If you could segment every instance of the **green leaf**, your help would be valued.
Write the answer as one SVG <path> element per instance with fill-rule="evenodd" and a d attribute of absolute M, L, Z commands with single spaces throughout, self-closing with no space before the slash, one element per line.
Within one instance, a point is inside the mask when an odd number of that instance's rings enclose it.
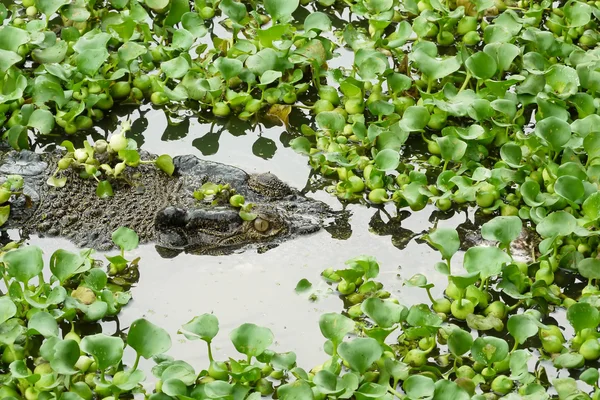
<path fill-rule="evenodd" d="M 43 14 L 48 18 L 54 14 L 64 5 L 68 4 L 70 2 L 67 0 L 35 0 L 35 5 L 39 11 Z"/>
<path fill-rule="evenodd" d="M 190 32 L 196 39 L 204 37 L 208 32 L 203 20 L 198 13 L 194 12 L 188 12 L 183 15 L 181 19 L 182 24 L 183 28 Z"/>
<path fill-rule="evenodd" d="M 450 228 L 438 228 L 424 237 L 429 243 L 441 253 L 443 259 L 448 260 L 460 249 L 460 238 L 456 229 Z"/>
<path fill-rule="evenodd" d="M 372 338 L 356 338 L 348 342 L 342 342 L 338 348 L 338 352 L 341 358 L 349 365 L 352 370 L 362 374 L 376 361 L 381 357 L 383 351 L 378 341 Z"/>
<path fill-rule="evenodd" d="M 22 57 L 18 54 L 12 51 L 8 51 L 6 50 L 0 49 L 0 71 L 5 72 L 12 66 L 22 60 Z"/>
<path fill-rule="evenodd" d="M 237 351 L 246 355 L 249 357 L 258 356 L 264 352 L 273 342 L 273 334 L 270 329 L 262 327 L 250 323 L 246 323 L 233 330 L 230 334 L 230 338 Z"/>
<path fill-rule="evenodd" d="M 531 316 L 524 314 L 518 315 L 513 315 L 509 317 L 507 324 L 507 328 L 509 332 L 513 337 L 519 344 L 523 344 L 529 338 L 537 334 L 539 329 L 538 325 Z"/>
<path fill-rule="evenodd" d="M 587 25 L 591 19 L 592 9 L 589 5 L 584 2 L 575 0 L 570 0 L 564 5 L 563 9 L 566 21 L 568 25 L 573 28 Z"/>
<path fill-rule="evenodd" d="M 461 356 L 470 350 L 473 343 L 473 339 L 471 334 L 459 328 L 454 328 L 448 337 L 448 348 L 452 354 L 457 357 Z"/>
<path fill-rule="evenodd" d="M 580 332 L 584 329 L 590 328 L 595 330 L 600 323 L 600 313 L 596 307 L 588 303 L 579 302 L 570 306 L 567 310 L 567 319 L 574 328 L 576 332 Z"/>
<path fill-rule="evenodd" d="M 461 387 L 455 382 L 444 379 L 441 379 L 435 382 L 435 388 L 432 400 L 467 400 L 471 399 L 471 397 L 466 390 Z"/>
<path fill-rule="evenodd" d="M 17 280 L 23 283 L 28 283 L 30 279 L 38 275 L 42 272 L 43 267 L 42 250 L 36 246 L 25 246 L 5 253 L 2 259 L 7 268 L 8 274 Z"/>
<path fill-rule="evenodd" d="M 54 121 L 55 123 L 54 115 L 50 111 L 42 109 L 35 109 L 29 118 L 28 122 L 28 126 L 36 129 L 42 134 L 47 134 L 51 132 L 54 127 Z"/>
<path fill-rule="evenodd" d="M 114 196 L 114 193 L 111 185 L 109 181 L 105 180 L 98 182 L 98 184 L 96 190 L 96 195 L 100 198 L 105 198 Z M 63 184 L 62 185 L 57 187 L 63 187 L 66 182 L 66 178 L 64 178 L 64 182 L 58 182 Z"/>
<path fill-rule="evenodd" d="M 301 136 L 293 139 L 290 142 L 290 147 L 295 151 L 301 154 L 308 155 L 310 154 L 311 144 L 309 140 L 305 137 Z"/>
<path fill-rule="evenodd" d="M 109 56 L 108 51 L 104 48 L 97 48 L 93 49 L 87 49 L 77 55 L 75 59 L 76 61 L 77 69 L 84 74 L 93 77 L 98 71 L 101 66 L 105 63 Z"/>
<path fill-rule="evenodd" d="M 306 279 L 304 278 L 297 283 L 297 284 L 295 288 L 295 292 L 299 294 L 302 293 L 306 292 L 312 288 L 312 283 Z"/>
<path fill-rule="evenodd" d="M 397 323 L 401 322 L 403 315 L 407 310 L 405 307 L 388 300 L 384 300 L 374 297 L 365 300 L 361 305 L 361 310 L 381 328 L 389 328 L 393 326 Z"/>
<path fill-rule="evenodd" d="M 264 0 L 264 5 L 265 9 L 270 16 L 275 20 L 287 19 L 287 18 L 291 17 L 292 13 L 298 8 L 299 4 L 299 0 Z"/>
<path fill-rule="evenodd" d="M 309 14 L 306 18 L 304 22 L 304 30 L 307 32 L 311 30 L 314 30 L 318 32 L 330 31 L 332 27 L 332 24 L 331 20 L 327 14 L 318 11 Z"/>
<path fill-rule="evenodd" d="M 484 52 L 477 52 L 469 57 L 465 62 L 466 66 L 473 76 L 479 79 L 489 79 L 494 76 L 497 70 L 497 66 L 496 62 L 493 57 L 488 54 Z"/>
<path fill-rule="evenodd" d="M 96 362 L 99 370 L 105 370 L 110 367 L 117 365 L 121 361 L 123 354 L 123 350 L 124 344 L 121 338 L 117 337 L 108 336 L 104 334 L 95 334 L 95 335 L 84 336 L 80 344 L 81 349 L 92 356 Z"/>
<path fill-rule="evenodd" d="M 577 226 L 577 221 L 573 215 L 564 211 L 558 211 L 548 215 L 540 221 L 536 227 L 536 231 L 544 238 L 548 238 L 556 236 L 567 236 L 574 232 Z"/>
<path fill-rule="evenodd" d="M 507 343 L 505 340 L 491 336 L 477 338 L 473 343 L 471 350 L 472 355 L 474 360 L 488 366 L 496 362 L 502 361 L 509 355 L 509 348 Z"/>
<path fill-rule="evenodd" d="M 573 176 L 566 175 L 564 176 L 560 176 L 555 182 L 554 187 L 556 194 L 562 197 L 571 202 L 576 202 L 584 197 L 585 193 L 585 189 L 582 180 L 578 178 Z"/>
<path fill-rule="evenodd" d="M 215 61 L 215 65 L 223 77 L 223 78 L 227 80 L 234 77 L 238 76 L 242 72 L 243 68 L 243 64 L 240 60 L 232 58 L 220 57 Z"/>
<path fill-rule="evenodd" d="M 409 106 L 405 111 L 400 122 L 400 127 L 404 130 L 410 132 L 423 130 L 427 125 L 429 123 L 430 117 L 429 111 L 425 107 L 421 106 Z"/>
<path fill-rule="evenodd" d="M 64 375 L 73 375 L 79 372 L 79 370 L 74 368 L 80 356 L 80 349 L 78 343 L 73 340 L 62 340 L 54 345 L 54 354 L 52 360 L 50 360 L 50 365 L 55 372 Z"/>
<path fill-rule="evenodd" d="M 310 385 L 306 382 L 302 380 L 296 380 L 296 381 L 282 385 L 277 388 L 277 395 L 280 400 L 310 400 L 314 399 L 313 392 Z"/>
<path fill-rule="evenodd" d="M 50 259 L 50 269 L 53 275 L 62 283 L 69 279 L 77 273 L 85 272 L 90 266 L 84 264 L 85 260 L 79 254 L 70 252 L 62 249 L 57 249 L 52 255 Z"/>
<path fill-rule="evenodd" d="M 14 303 L 8 296 L 3 296 L 5 297 L 0 297 L 0 325 L 16 315 L 17 311 L 16 305 Z"/>
<path fill-rule="evenodd" d="M 182 56 L 178 56 L 167 61 L 161 63 L 160 67 L 167 77 L 171 79 L 177 79 L 181 78 L 189 71 L 190 65 L 187 58 Z"/>
<path fill-rule="evenodd" d="M 8 220 L 10 216 L 10 204 L 6 204 L 8 205 L 0 206 L 0 227 L 4 225 Z"/>
<path fill-rule="evenodd" d="M 238 23 L 247 15 L 246 6 L 239 2 L 232 0 L 222 0 L 219 4 L 219 9 L 223 11 L 231 20 Z"/>
<path fill-rule="evenodd" d="M 254 54 L 250 56 L 246 59 L 246 67 L 253 73 L 258 76 L 261 76 L 265 71 L 270 70 L 276 70 L 277 61 L 279 57 L 275 50 L 271 48 L 265 48 Z"/>
<path fill-rule="evenodd" d="M 187 0 L 171 0 L 168 14 L 164 21 L 164 26 L 173 26 L 181 22 L 182 16 L 186 13 L 190 12 L 190 2 Z"/>
<path fill-rule="evenodd" d="M 471 273 L 479 272 L 481 279 L 484 279 L 495 276 L 501 273 L 503 265 L 510 263 L 512 259 L 507 253 L 496 247 L 488 247 L 476 246 L 468 249 L 464 257 L 464 268 Z"/>
<path fill-rule="evenodd" d="M 501 147 L 500 152 L 501 157 L 503 161 L 513 168 L 520 168 L 521 164 L 522 156 L 523 158 L 521 147 L 517 144 L 512 142 L 508 142 Z"/>
<path fill-rule="evenodd" d="M 600 260 L 595 258 L 585 258 L 578 262 L 577 267 L 578 271 L 584 278 L 591 279 L 600 279 Z"/>
<path fill-rule="evenodd" d="M 378 152 L 374 159 L 374 164 L 377 169 L 381 171 L 390 171 L 394 170 L 399 166 L 400 160 L 400 155 L 398 151 L 390 149 L 385 149 Z"/>
<path fill-rule="evenodd" d="M 50 337 L 57 337 L 59 332 L 58 325 L 55 319 L 52 315 L 45 311 L 41 311 L 34 314 L 28 322 L 28 332 L 31 334 L 39 334 L 47 338 Z"/>
<path fill-rule="evenodd" d="M 430 378 L 426 376 L 420 375 L 411 375 L 403 384 L 403 388 L 409 398 L 415 400 L 432 398 L 434 393 L 435 389 L 434 381 Z"/>
<path fill-rule="evenodd" d="M 145 319 L 142 318 L 135 321 L 131 324 L 127 338 L 127 344 L 135 350 L 138 355 L 148 359 L 165 352 L 171 348 L 171 339 L 168 332 Z"/>
<path fill-rule="evenodd" d="M 537 136 L 545 140 L 554 151 L 559 151 L 569 140 L 571 136 L 571 126 L 566 122 L 557 117 L 552 116 L 539 121 L 536 126 L 535 131 Z"/>
<path fill-rule="evenodd" d="M 518 238 L 522 230 L 522 222 L 520 218 L 516 216 L 498 216 L 483 225 L 481 229 L 482 237 L 487 240 L 494 240 L 506 245 Z"/>
<path fill-rule="evenodd" d="M 320 129 L 329 131 L 333 133 L 343 131 L 346 123 L 345 118 L 339 113 L 332 111 L 324 111 L 319 113 L 316 117 L 316 121 Z"/>
<path fill-rule="evenodd" d="M 336 313 L 326 313 L 321 315 L 319 322 L 320 330 L 324 337 L 330 340 L 335 344 L 339 344 L 348 333 L 354 330 L 355 322 L 346 316 Z"/>
<path fill-rule="evenodd" d="M 186 324 L 182 326 L 182 331 L 180 331 L 187 339 L 192 340 L 200 339 L 210 343 L 214 337 L 219 333 L 219 323 L 217 317 L 211 314 L 204 314 L 195 317 Z"/>
<path fill-rule="evenodd" d="M 466 152 L 467 148 L 467 143 L 453 136 L 436 137 L 435 139 L 440 148 L 442 159 L 450 161 L 460 161 L 464 156 Z"/>
<path fill-rule="evenodd" d="M 583 212 L 587 218 L 593 221 L 600 219 L 600 192 L 597 192 L 590 195 L 584 202 L 582 206 Z"/>
<path fill-rule="evenodd" d="M 419 48 L 412 53 L 412 57 L 416 63 L 419 70 L 425 74 L 430 79 L 441 79 L 459 70 L 461 66 L 461 63 L 457 57 L 451 57 L 443 59 L 437 59 L 426 53 L 422 48 Z"/>
<path fill-rule="evenodd" d="M 129 251 L 133 250 L 138 247 L 139 242 L 139 238 L 136 232 L 129 228 L 121 226 L 123 227 L 120 227 L 112 233 L 112 241 L 124 251 Z"/>

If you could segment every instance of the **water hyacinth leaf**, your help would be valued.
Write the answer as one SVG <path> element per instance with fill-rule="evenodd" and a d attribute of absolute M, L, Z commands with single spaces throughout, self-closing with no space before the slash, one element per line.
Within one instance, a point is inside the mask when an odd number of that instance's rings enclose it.
<path fill-rule="evenodd" d="M 503 265 L 510 263 L 512 259 L 507 253 L 496 247 L 488 247 L 476 246 L 468 249 L 464 257 L 464 268 L 471 273 L 479 273 L 482 279 L 498 275 L 502 270 Z"/>
<path fill-rule="evenodd" d="M 572 305 L 567 309 L 567 319 L 576 331 L 579 332 L 587 328 L 596 329 L 600 322 L 600 313 L 596 307 L 588 303 L 579 302 Z"/>
<path fill-rule="evenodd" d="M 584 201 L 582 206 L 583 212 L 587 218 L 593 221 L 600 219 L 600 191 L 592 194 Z"/>
<path fill-rule="evenodd" d="M 587 25 L 591 19 L 592 9 L 589 5 L 584 2 L 575 0 L 569 0 L 565 5 L 563 9 L 566 21 L 568 25 L 573 28 Z"/>
<path fill-rule="evenodd" d="M 138 355 L 148 359 L 165 352 L 171 348 L 171 339 L 167 331 L 143 318 L 142 318 L 135 321 L 131 324 L 127 338 L 127 344 L 135 350 Z"/>
<path fill-rule="evenodd" d="M 310 155 L 311 143 L 306 137 L 302 136 L 295 138 L 290 141 L 290 147 L 299 154 Z"/>
<path fill-rule="evenodd" d="M 69 0 L 35 0 L 35 5 L 39 11 L 43 14 L 48 18 L 53 14 L 57 12 L 61 7 L 69 3 Z"/>
<path fill-rule="evenodd" d="M 380 327 L 384 328 L 388 328 L 393 326 L 401 321 L 404 313 L 407 311 L 405 307 L 388 300 L 383 300 L 375 297 L 366 299 L 361 305 L 361 310 Z"/>
<path fill-rule="evenodd" d="M 423 130 L 427 125 L 430 119 L 430 115 L 428 110 L 424 107 L 420 106 L 409 106 L 405 111 L 403 115 L 400 123 L 400 127 L 404 130 L 410 132 Z"/>
<path fill-rule="evenodd" d="M 459 357 L 468 352 L 471 348 L 473 341 L 471 334 L 461 329 L 457 328 L 452 331 L 448 337 L 448 347 L 450 351 L 454 356 Z"/>
<path fill-rule="evenodd" d="M 112 241 L 124 251 L 129 251 L 133 250 L 137 248 L 139 244 L 139 238 L 136 232 L 129 228 L 123 226 L 120 227 L 112 233 Z"/>
<path fill-rule="evenodd" d="M 577 269 L 581 275 L 585 278 L 590 279 L 600 279 L 600 260 L 595 258 L 585 258 L 578 262 Z"/>
<path fill-rule="evenodd" d="M 262 327 L 250 323 L 246 323 L 233 330 L 230 334 L 230 338 L 237 351 L 246 355 L 249 357 L 258 356 L 264 352 L 273 342 L 273 334 L 270 329 Z"/>
<path fill-rule="evenodd" d="M 208 32 L 203 20 L 198 13 L 194 12 L 188 12 L 182 15 L 181 20 L 182 26 L 193 35 L 196 39 L 204 37 Z"/>
<path fill-rule="evenodd" d="M 471 350 L 472 355 L 474 360 L 486 365 L 491 365 L 492 363 L 504 360 L 509 355 L 509 348 L 507 343 L 505 340 L 491 336 L 477 338 L 473 343 Z"/>
<path fill-rule="evenodd" d="M 28 283 L 30 279 L 38 275 L 42 272 L 43 267 L 42 250 L 36 246 L 25 246 L 8 252 L 4 254 L 2 260 L 7 268 L 8 274 L 17 280 L 23 283 Z"/>
<path fill-rule="evenodd" d="M 55 319 L 52 315 L 45 311 L 40 311 L 35 314 L 29 319 L 28 324 L 28 332 L 32 334 L 38 334 L 43 336 L 47 338 L 50 337 L 57 337 L 59 332 L 58 325 Z"/>
<path fill-rule="evenodd" d="M 50 362 L 52 369 L 60 374 L 67 375 L 73 375 L 80 371 L 74 368 L 80 356 L 80 349 L 78 343 L 73 340 L 62 340 L 55 344 L 53 358 Z"/>
<path fill-rule="evenodd" d="M 274 20 L 286 19 L 290 17 L 294 11 L 298 8 L 299 4 L 299 0 L 264 0 L 264 5 L 267 12 Z"/>
<path fill-rule="evenodd" d="M 458 233 L 456 229 L 450 228 L 437 228 L 432 232 L 426 235 L 425 239 L 442 254 L 442 258 L 446 260 L 451 259 L 454 254 L 459 250 L 460 246 L 460 239 Z"/>
<path fill-rule="evenodd" d="M 398 151 L 391 149 L 384 149 L 377 153 L 374 159 L 374 164 L 377 169 L 381 171 L 391 171 L 396 169 L 400 163 L 400 155 Z"/>
<path fill-rule="evenodd" d="M 545 140 L 554 151 L 559 151 L 569 140 L 571 136 L 571 127 L 568 123 L 557 117 L 551 116 L 544 119 L 536 124 L 535 132 L 537 136 Z"/>
<path fill-rule="evenodd" d="M 219 4 L 219 9 L 233 21 L 238 23 L 242 21 L 242 20 L 247 14 L 246 6 L 239 2 L 232 0 L 222 0 Z"/>
<path fill-rule="evenodd" d="M 553 365 L 557 368 L 569 368 L 567 369 L 576 368 L 581 368 L 585 363 L 585 358 L 581 354 L 572 352 L 570 353 L 563 353 L 556 357 L 553 361 Z"/>
<path fill-rule="evenodd" d="M 105 180 L 98 182 L 98 184 L 96 190 L 96 195 L 100 198 L 114 197 L 114 194 L 112 186 L 109 181 Z M 62 183 L 62 186 L 57 186 L 59 187 L 63 187 L 66 182 L 66 178 L 64 178 L 65 180 L 64 182 L 60 181 L 59 184 Z"/>
<path fill-rule="evenodd" d="M 306 279 L 304 278 L 297 283 L 297 284 L 295 288 L 295 292 L 299 294 L 302 293 L 306 292 L 312 288 L 312 283 Z"/>
<path fill-rule="evenodd" d="M 53 275 L 62 283 L 77 273 L 83 272 L 87 269 L 83 268 L 85 260 L 79 254 L 70 252 L 62 249 L 57 249 L 52 255 L 50 259 L 50 269 Z"/>
<path fill-rule="evenodd" d="M 497 66 L 496 62 L 493 57 L 488 54 L 484 52 L 477 52 L 469 57 L 465 62 L 465 64 L 471 74 L 475 77 L 479 79 L 489 79 L 494 76 L 497 70 Z"/>
<path fill-rule="evenodd" d="M 338 347 L 338 352 L 341 358 L 349 365 L 352 370 L 362 374 L 376 361 L 381 357 L 383 351 L 378 341 L 372 338 L 356 338 L 348 342 L 342 342 Z"/>
<path fill-rule="evenodd" d="M 310 385 L 306 382 L 302 380 L 297 380 L 293 382 L 287 383 L 282 385 L 277 388 L 277 394 L 279 399 L 284 400 L 309 400 L 314 399 L 313 392 Z"/>
<path fill-rule="evenodd" d="M 577 226 L 577 221 L 573 215 L 564 211 L 558 211 L 550 214 L 541 220 L 536 227 L 536 231 L 544 238 L 548 238 L 556 236 L 567 236 L 574 232 Z"/>
<path fill-rule="evenodd" d="M 122 339 L 118 337 L 114 337 L 103 334 L 96 334 L 84 337 L 80 344 L 81 349 L 92 356 L 96 362 L 99 370 L 105 370 L 110 367 L 118 364 L 122 360 L 124 344 Z"/>
<path fill-rule="evenodd" d="M 487 240 L 493 240 L 498 241 L 503 244 L 508 244 L 520 236 L 522 229 L 522 222 L 520 218 L 515 216 L 499 216 L 486 223 L 481 228 L 481 233 L 483 238 Z"/>
<path fill-rule="evenodd" d="M 234 77 L 238 76 L 242 72 L 243 68 L 243 64 L 240 60 L 232 58 L 220 57 L 214 63 L 217 68 L 223 77 L 223 78 L 227 80 Z"/>
<path fill-rule="evenodd" d="M 177 79 L 181 78 L 189 71 L 190 65 L 187 59 L 183 56 L 179 56 L 174 58 L 167 61 L 161 63 L 160 68 L 165 74 L 169 78 L 173 79 Z"/>
<path fill-rule="evenodd" d="M 380 116 L 386 116 L 392 114 L 394 111 L 394 105 L 386 101 L 380 100 L 376 100 L 368 104 L 369 111 L 374 115 L 379 117 Z"/>
<path fill-rule="evenodd" d="M 22 60 L 22 57 L 18 54 L 12 51 L 8 51 L 0 48 L 0 71 L 5 72 L 12 66 Z"/>
<path fill-rule="evenodd" d="M 164 172 L 167 173 L 171 177 L 174 172 L 175 168 L 172 157 L 170 155 L 164 154 L 159 156 L 155 162 L 155 165 Z"/>
<path fill-rule="evenodd" d="M 185 337 L 191 340 L 195 340 L 200 339 L 210 343 L 214 337 L 219 333 L 219 322 L 216 316 L 209 314 L 203 314 L 195 317 L 192 320 L 182 326 L 180 333 L 183 333 Z"/>
<path fill-rule="evenodd" d="M 430 378 L 422 375 L 412 375 L 407 379 L 403 382 L 403 388 L 409 398 L 414 400 L 432 398 L 434 393 L 435 389 L 434 381 Z"/>
<path fill-rule="evenodd" d="M 339 132 L 343 131 L 346 122 L 344 117 L 340 114 L 336 112 L 332 111 L 325 111 L 319 113 L 316 117 L 316 121 L 320 129 L 327 130 L 333 132 Z"/>
<path fill-rule="evenodd" d="M 133 60 L 147 53 L 148 51 L 146 47 L 132 41 L 128 41 L 119 47 L 118 54 L 120 59 L 126 62 Z"/>
<path fill-rule="evenodd" d="M 253 73 L 258 76 L 262 75 L 265 71 L 270 70 L 276 70 L 276 65 L 279 57 L 275 50 L 269 48 L 265 48 L 254 54 L 248 57 L 245 62 L 247 68 Z"/>
<path fill-rule="evenodd" d="M 14 303 L 8 296 L 3 296 L 5 297 L 0 297 L 0 325 L 16 315 L 17 311 L 16 305 Z"/>
<path fill-rule="evenodd" d="M 512 142 L 508 142 L 501 147 L 500 152 L 501 157 L 503 161 L 507 163 L 510 167 L 515 168 L 521 168 L 521 161 L 523 156 L 521 147 L 517 144 Z"/>
<path fill-rule="evenodd" d="M 312 13 L 307 16 L 304 22 L 304 30 L 307 31 L 314 30 L 318 32 L 330 31 L 332 27 L 332 23 L 331 20 L 327 14 L 318 11 Z"/>
<path fill-rule="evenodd" d="M 335 313 L 326 313 L 321 315 L 319 322 L 320 330 L 324 337 L 336 344 L 341 342 L 348 333 L 354 330 L 355 322 L 351 319 L 341 314 Z"/>
<path fill-rule="evenodd" d="M 585 189 L 582 180 L 577 178 L 577 177 L 566 175 L 565 176 L 561 176 L 555 181 L 554 188 L 556 193 L 567 200 L 572 202 L 576 202 L 585 196 Z"/>
<path fill-rule="evenodd" d="M 425 51 L 420 47 L 413 52 L 411 56 L 416 63 L 418 68 L 430 79 L 441 79 L 459 70 L 461 66 L 461 64 L 458 57 L 451 57 L 443 59 L 439 59 L 432 56 Z"/>
<path fill-rule="evenodd" d="M 518 315 L 513 315 L 509 317 L 507 324 L 507 328 L 509 332 L 513 337 L 519 344 L 523 344 L 529 338 L 537 334 L 539 329 L 537 324 L 530 315 L 523 314 Z"/>
<path fill-rule="evenodd" d="M 468 147 L 467 143 L 453 136 L 446 136 L 442 137 L 438 137 L 435 139 L 438 144 L 440 148 L 442 159 L 450 161 L 460 161 L 464 156 Z"/>
<path fill-rule="evenodd" d="M 471 399 L 471 397 L 466 390 L 461 387 L 456 383 L 445 379 L 442 379 L 435 382 L 435 388 L 433 396 L 433 400 L 467 400 Z"/>

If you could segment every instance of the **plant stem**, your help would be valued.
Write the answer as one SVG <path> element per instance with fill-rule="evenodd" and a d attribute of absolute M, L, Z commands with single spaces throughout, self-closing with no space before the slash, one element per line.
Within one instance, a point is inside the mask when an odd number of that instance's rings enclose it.
<path fill-rule="evenodd" d="M 211 343 L 210 341 L 207 341 L 208 355 L 209 361 L 212 362 L 214 361 L 212 352 Z"/>
<path fill-rule="evenodd" d="M 460 89 L 459 88 L 459 93 L 463 91 L 467 86 L 472 76 L 468 70 L 467 73 L 465 80 L 462 85 Z"/>
<path fill-rule="evenodd" d="M 136 354 L 136 359 L 132 368 L 133 372 L 134 371 L 137 369 L 140 359 L 140 354 Z"/>

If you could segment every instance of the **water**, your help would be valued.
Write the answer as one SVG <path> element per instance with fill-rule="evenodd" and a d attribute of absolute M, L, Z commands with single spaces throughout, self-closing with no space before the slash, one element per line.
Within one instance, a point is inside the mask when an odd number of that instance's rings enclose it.
<path fill-rule="evenodd" d="M 383 211 L 356 204 L 349 206 L 352 235 L 346 240 L 335 239 L 325 230 L 285 242 L 261 255 L 252 250 L 228 256 L 200 256 L 183 254 L 173 259 L 162 259 L 152 245 L 144 245 L 128 254 L 131 258 L 141 256 L 140 280 L 132 290 L 133 300 L 120 314 L 120 329 L 124 330 L 137 318 L 144 317 L 168 330 L 173 339 L 172 356 L 186 360 L 199 370 L 208 366 L 206 348 L 202 342 L 190 342 L 176 332 L 179 327 L 197 315 L 213 312 L 220 320 L 220 333 L 214 341 L 214 351 L 216 359 L 226 359 L 236 353 L 228 338 L 229 332 L 246 321 L 269 327 L 275 335 L 274 351 L 296 351 L 299 365 L 308 368 L 327 360 L 322 348 L 324 341 L 318 326 L 319 315 L 326 312 L 339 312 L 342 308 L 342 301 L 327 291 L 328 287 L 320 278 L 320 272 L 328 267 L 343 268 L 346 260 L 363 254 L 375 256 L 381 265 L 380 281 L 406 305 L 427 301 L 423 289 L 402 286 L 404 281 L 416 273 L 423 273 L 439 285 L 432 291 L 437 297 L 445 286 L 445 278 L 433 270 L 433 265 L 441 259 L 428 245 L 417 243 L 415 235 L 432 227 L 427 210 L 412 215 L 404 210 L 401 223 L 391 206 Z M 283 126 L 257 127 L 251 130 L 249 124 L 229 120 L 225 125 L 207 122 L 195 117 L 184 119 L 178 126 L 169 126 L 164 113 L 147 106 L 140 109 L 122 109 L 122 114 L 109 116 L 105 127 L 90 136 L 94 139 L 105 137 L 118 126 L 118 121 L 127 118 L 133 121 L 133 136 L 145 150 L 158 154 L 193 154 L 199 157 L 237 166 L 249 172 L 272 172 L 294 187 L 305 188 L 310 174 L 307 158 L 294 152 L 287 144 L 292 137 Z M 76 249 L 67 240 L 33 237 L 31 243 L 42 247 L 48 257 L 57 248 Z M 297 295 L 293 289 L 301 278 L 307 278 L 320 292 L 318 302 L 310 302 L 307 295 Z M 322 191 L 308 194 L 341 210 L 341 205 L 335 198 Z M 380 236 L 370 231 L 370 224 L 386 231 L 386 236 Z M 465 218 L 457 215 L 443 224 L 458 224 Z M 107 323 L 104 327 L 106 333 L 115 333 L 115 323 Z M 374 214 L 380 217 L 374 225 Z"/>

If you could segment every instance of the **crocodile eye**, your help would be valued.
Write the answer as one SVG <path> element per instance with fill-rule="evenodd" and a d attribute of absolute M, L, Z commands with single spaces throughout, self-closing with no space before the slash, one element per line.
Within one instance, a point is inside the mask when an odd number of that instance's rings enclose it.
<path fill-rule="evenodd" d="M 265 220 L 258 217 L 254 220 L 254 227 L 257 231 L 261 232 L 265 232 L 269 227 L 269 222 Z"/>

